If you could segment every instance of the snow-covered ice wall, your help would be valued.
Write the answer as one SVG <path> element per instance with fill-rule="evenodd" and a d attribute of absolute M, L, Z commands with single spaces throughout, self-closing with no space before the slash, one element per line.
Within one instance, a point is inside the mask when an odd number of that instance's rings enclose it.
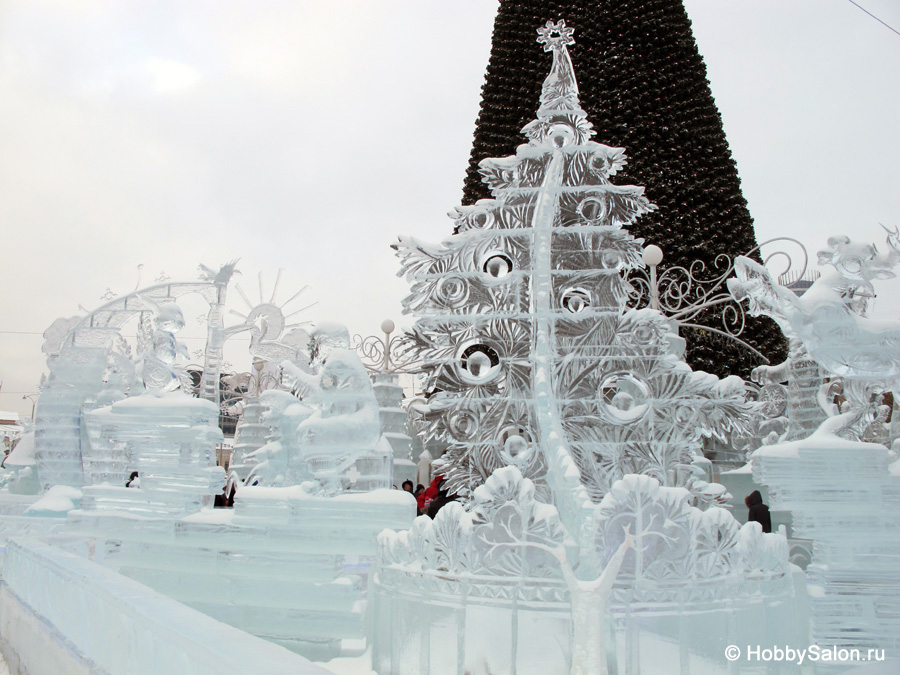
<path fill-rule="evenodd" d="M 212 619 L 93 562 L 57 548 L 30 539 L 12 540 L 7 546 L 3 581 L 0 590 L 0 648 L 14 671 L 36 673 L 128 673 L 132 675 L 172 673 L 199 675 L 226 672 L 273 674 L 317 675 L 329 672 L 283 648 Z"/>

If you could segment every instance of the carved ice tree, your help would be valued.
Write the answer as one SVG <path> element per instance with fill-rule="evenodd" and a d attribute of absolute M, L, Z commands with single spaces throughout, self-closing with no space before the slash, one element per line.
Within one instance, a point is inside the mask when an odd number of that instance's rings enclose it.
<path fill-rule="evenodd" d="M 448 448 L 435 470 L 446 473 L 449 490 L 468 496 L 498 468 L 513 464 L 536 483 L 538 493 L 555 501 L 571 532 L 582 532 L 585 516 L 618 479 L 631 472 L 651 475 L 663 485 L 688 487 L 699 503 L 717 502 L 724 495 L 697 478 L 691 464 L 703 435 L 744 431 L 753 405 L 745 401 L 743 380 L 693 372 L 683 361 L 684 344 L 669 321 L 655 310 L 626 310 L 630 288 L 622 273 L 641 265 L 641 242 L 623 228 L 654 208 L 638 186 L 615 186 L 610 178 L 625 165 L 625 151 L 588 140 L 595 133 L 579 103 L 577 86 L 566 46 L 573 43 L 573 30 L 562 21 L 539 28 L 539 42 L 554 55 L 552 68 L 543 85 L 537 118 L 523 129 L 529 143 L 519 147 L 515 156 L 481 161 L 481 171 L 495 198 L 453 210 L 456 233 L 439 245 L 428 245 L 406 236 L 396 246 L 412 290 L 404 309 L 420 317 L 404 342 L 419 358 L 429 400 L 423 410 L 429 435 Z"/>

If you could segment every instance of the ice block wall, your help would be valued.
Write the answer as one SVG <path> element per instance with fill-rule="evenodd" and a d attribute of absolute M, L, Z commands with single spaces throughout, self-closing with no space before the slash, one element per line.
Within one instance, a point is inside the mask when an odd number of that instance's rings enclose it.
<path fill-rule="evenodd" d="M 812 561 L 807 568 L 813 643 L 851 647 L 894 650 L 900 647 L 900 566 L 900 528 L 896 515 L 900 509 L 900 476 L 888 469 L 892 458 L 885 447 L 874 444 L 843 440 L 822 431 L 805 440 L 760 448 L 753 454 L 753 474 L 756 481 L 769 487 L 770 508 L 792 512 L 794 534 L 814 541 Z"/>
<path fill-rule="evenodd" d="M 81 557 L 31 539 L 12 540 L 7 548 L 4 576 L 0 591 L 0 646 L 11 667 L 19 672 L 44 673 L 128 673 L 134 675 L 157 675 L 161 673 L 190 673 L 194 675 L 212 675 L 228 672 L 274 675 L 288 672 L 303 675 L 325 675 L 328 671 L 285 649 L 214 620 L 125 577 Z"/>

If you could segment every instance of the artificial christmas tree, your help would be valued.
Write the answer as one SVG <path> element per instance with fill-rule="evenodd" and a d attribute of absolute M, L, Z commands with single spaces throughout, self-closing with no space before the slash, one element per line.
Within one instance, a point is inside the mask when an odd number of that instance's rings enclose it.
<path fill-rule="evenodd" d="M 754 406 L 745 401 L 743 380 L 694 372 L 680 359 L 685 346 L 665 317 L 652 309 L 627 309 L 630 287 L 622 272 L 641 266 L 641 242 L 622 228 L 655 208 L 644 196 L 642 187 L 613 184 L 609 178 L 625 166 L 624 150 L 589 141 L 594 132 L 578 99 L 578 89 L 566 47 L 573 42 L 572 31 L 561 21 L 538 30 L 546 51 L 553 51 L 553 68 L 544 82 L 537 118 L 524 128 L 529 140 L 513 157 L 482 160 L 481 171 L 496 198 L 454 210 L 457 233 L 436 247 L 405 237 L 396 246 L 413 289 L 404 306 L 421 317 L 404 340 L 419 359 L 429 397 L 424 413 L 428 440 L 440 439 L 448 449 L 437 465 L 450 492 L 467 496 L 501 466 L 513 465 L 535 482 L 539 494 L 554 500 L 571 531 L 579 531 L 585 513 L 626 473 L 653 475 L 662 485 L 690 488 L 698 505 L 716 503 L 725 491 L 699 479 L 693 463 L 702 435 L 741 432 Z"/>
<path fill-rule="evenodd" d="M 741 193 L 739 181 L 688 18 L 681 0 L 501 0 L 492 38 L 492 48 L 462 203 L 471 204 L 490 195 L 477 166 L 481 158 L 505 156 L 519 144 L 521 128 L 531 119 L 545 67 L 530 45 L 532 27 L 563 18 L 579 28 L 580 38 L 571 55 L 583 89 L 582 104 L 604 143 L 634 149 L 628 169 L 620 174 L 622 181 L 646 186 L 648 197 L 660 208 L 633 224 L 633 234 L 661 247 L 665 254 L 662 267 L 688 266 L 697 259 L 713 270 L 718 255 L 738 256 L 756 247 L 752 221 Z M 685 329 L 690 365 L 720 375 L 738 374 L 745 378 L 761 360 L 739 344 L 711 333 Z M 769 319 L 751 319 L 740 336 L 776 365 L 786 357 L 786 344 L 777 327 Z M 695 318 L 693 322 L 723 329 L 721 315 L 709 309 Z"/>

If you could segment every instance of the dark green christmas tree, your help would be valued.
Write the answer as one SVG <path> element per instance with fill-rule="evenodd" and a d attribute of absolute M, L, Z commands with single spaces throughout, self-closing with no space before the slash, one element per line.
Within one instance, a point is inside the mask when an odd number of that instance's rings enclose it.
<path fill-rule="evenodd" d="M 545 64 L 533 47 L 536 27 L 562 19 L 578 30 L 581 37 L 570 53 L 579 78 L 581 103 L 595 127 L 597 142 L 629 149 L 630 163 L 619 176 L 623 183 L 645 185 L 647 197 L 660 208 L 631 224 L 632 234 L 662 248 L 665 256 L 661 269 L 702 261 L 712 277 L 717 255 L 739 256 L 757 246 L 753 225 L 706 76 L 706 68 L 697 48 L 682 0 L 501 0 L 493 31 L 492 48 L 463 196 L 464 205 L 491 196 L 477 165 L 482 158 L 507 156 L 525 140 L 520 131 L 530 120 L 540 96 Z M 711 332 L 684 329 L 688 344 L 687 361 L 695 368 L 721 375 L 735 374 L 745 377 L 761 360 L 746 349 Z M 774 322 L 764 319 L 749 319 L 741 337 L 776 364 L 786 357 L 786 342 Z M 722 329 L 720 311 L 702 313 L 692 321 Z"/>

